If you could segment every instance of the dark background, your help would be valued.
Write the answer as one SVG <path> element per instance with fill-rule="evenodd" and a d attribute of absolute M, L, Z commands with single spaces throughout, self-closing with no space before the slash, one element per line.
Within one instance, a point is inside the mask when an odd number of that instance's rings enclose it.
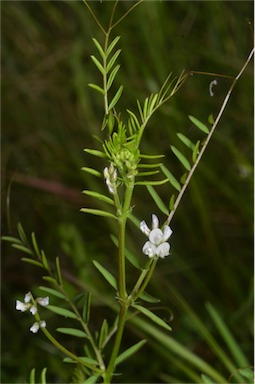
<path fill-rule="evenodd" d="M 82 152 L 84 148 L 99 148 L 93 134 L 104 138 L 104 132 L 100 132 L 103 113 L 101 96 L 86 86 L 92 82 L 100 84 L 101 78 L 90 58 L 90 54 L 98 54 L 90 38 L 95 37 L 102 43 L 103 36 L 81 1 L 1 1 L 2 89 L 2 235 L 16 235 L 17 222 L 21 222 L 27 234 L 35 232 L 40 245 L 52 261 L 59 255 L 70 294 L 74 295 L 82 290 L 92 290 L 94 297 L 92 330 L 96 330 L 105 316 L 114 319 L 108 304 L 113 301 L 112 292 L 93 267 L 91 259 L 102 261 L 115 275 L 115 249 L 108 235 L 114 232 L 113 223 L 104 219 L 85 215 L 79 212 L 81 207 L 97 207 L 96 202 L 81 194 L 82 189 L 94 189 L 104 192 L 106 186 L 102 182 L 80 171 L 82 166 L 91 166 L 101 170 L 106 164 Z M 172 337 L 229 378 L 230 373 L 204 340 L 199 328 L 195 327 L 191 318 L 191 309 L 209 330 L 222 347 L 226 348 L 204 306 L 208 300 L 221 315 L 248 359 L 252 364 L 253 300 L 253 70 L 251 63 L 238 83 L 213 138 L 172 223 L 172 255 L 159 263 L 149 289 L 151 294 L 161 298 L 163 308 L 168 308 L 174 315 Z M 253 3 L 248 1 L 146 1 L 135 9 L 113 32 L 113 37 L 120 34 L 121 68 L 116 79 L 116 87 L 122 83 L 125 88 L 119 107 L 125 116 L 125 108 L 135 110 L 136 99 L 142 101 L 152 92 L 157 92 L 169 73 L 178 76 L 183 69 L 217 73 L 236 76 L 244 63 L 252 47 Z M 41 272 L 21 261 L 22 254 L 3 243 L 2 254 L 2 383 L 27 383 L 30 369 L 48 367 L 48 382 L 70 382 L 72 367 L 61 363 L 61 356 L 50 346 L 41 333 L 35 336 L 29 332 L 31 317 L 15 311 L 15 299 L 23 299 L 24 294 L 42 284 Z M 188 119 L 189 114 L 206 123 L 210 113 L 216 115 L 230 85 L 230 80 L 219 78 L 212 98 L 209 94 L 209 84 L 215 77 L 196 75 L 187 81 L 177 94 L 157 112 L 150 123 L 142 144 L 144 153 L 165 153 L 165 165 L 178 175 L 179 170 L 169 148 L 169 144 L 181 147 L 176 132 L 182 132 L 193 140 L 197 139 L 197 132 Z M 172 359 L 174 352 L 163 348 L 161 342 L 130 323 L 124 341 L 123 350 L 144 336 L 148 339 L 147 345 L 121 368 L 124 382 L 190 382 L 191 378 Z M 135 214 L 139 220 L 145 219 L 149 224 L 152 211 L 157 213 L 162 221 L 166 218 L 159 213 L 146 189 L 138 187 L 134 196 Z M 113 5 L 111 1 L 89 2 L 101 22 L 106 25 Z M 145 238 L 130 225 L 128 238 L 131 250 L 137 254 L 140 261 L 144 261 L 144 257 L 139 250 Z M 172 191 L 169 185 L 156 189 L 167 205 Z M 116 18 L 121 16 L 134 2 L 124 1 L 118 4 Z M 59 320 L 49 315 L 49 325 L 53 330 Z M 77 350 L 73 340 L 63 339 L 68 345 Z M 134 272 L 130 266 L 130 285 L 134 280 Z M 186 301 L 184 305 L 178 299 L 175 290 Z"/>

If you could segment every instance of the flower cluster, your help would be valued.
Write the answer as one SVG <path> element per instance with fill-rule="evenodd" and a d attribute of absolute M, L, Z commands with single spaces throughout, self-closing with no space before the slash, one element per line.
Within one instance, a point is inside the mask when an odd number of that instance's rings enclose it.
<path fill-rule="evenodd" d="M 24 302 L 19 301 L 21 300 L 16 300 L 16 309 L 22 312 L 29 310 L 33 316 L 37 313 L 37 303 L 42 306 L 47 306 L 49 303 L 49 297 L 43 297 L 45 298 L 40 297 L 35 300 L 34 300 L 32 295 L 29 291 L 25 296 L 24 298 Z M 30 329 L 31 332 L 36 333 L 38 332 L 39 328 L 44 328 L 46 327 L 46 323 L 43 319 L 42 321 L 36 322 L 33 325 Z"/>
<path fill-rule="evenodd" d="M 170 245 L 167 241 L 170 237 L 172 233 L 171 228 L 167 225 L 164 226 L 163 231 L 159 228 L 159 221 L 158 217 L 154 214 L 152 214 L 152 229 L 150 230 L 147 225 L 145 221 L 140 222 L 140 230 L 150 239 L 144 245 L 142 250 L 144 254 L 150 258 L 155 257 L 165 258 L 164 257 L 169 255 L 170 251 Z"/>

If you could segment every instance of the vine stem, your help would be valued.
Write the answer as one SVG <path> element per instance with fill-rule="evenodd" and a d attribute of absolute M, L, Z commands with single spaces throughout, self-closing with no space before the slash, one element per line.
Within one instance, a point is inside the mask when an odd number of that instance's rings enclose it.
<path fill-rule="evenodd" d="M 196 161 L 192 167 L 182 188 L 175 202 L 174 207 L 174 208 L 170 213 L 166 221 L 166 225 L 169 225 L 172 220 L 181 200 L 193 174 L 195 171 L 202 157 L 217 126 L 220 120 L 228 102 L 234 88 L 237 82 L 243 73 L 251 59 L 254 53 L 254 48 L 253 48 L 250 53 L 246 61 L 238 74 L 234 79 L 226 96 L 221 107 L 219 112 L 211 129 L 206 139 L 205 143 L 201 149 L 196 160 Z M 190 74 L 197 73 L 195 72 L 191 72 Z"/>

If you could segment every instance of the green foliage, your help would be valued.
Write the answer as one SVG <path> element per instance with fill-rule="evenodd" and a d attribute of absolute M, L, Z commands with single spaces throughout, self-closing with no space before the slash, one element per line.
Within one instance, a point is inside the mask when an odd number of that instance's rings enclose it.
<path fill-rule="evenodd" d="M 35 369 L 34 367 L 31 371 L 30 376 L 30 384 L 40 383 L 41 384 L 45 384 L 47 383 L 46 378 L 46 376 L 47 368 L 43 368 L 43 369 L 40 376 L 40 381 L 38 382 L 35 378 Z"/>
<path fill-rule="evenodd" d="M 30 272 L 34 265 L 45 272 L 44 281 L 53 287 L 47 292 L 55 301 L 64 299 L 56 287 L 63 279 L 72 296 L 79 291 L 92 291 L 95 304 L 92 312 L 96 319 L 108 316 L 108 308 L 113 305 L 106 285 L 101 286 L 97 273 L 88 267 L 91 260 L 97 258 L 116 275 L 111 246 L 103 236 L 106 232 L 115 233 L 116 220 L 103 220 L 97 217 L 86 220 L 75 213 L 82 204 L 93 210 L 90 200 L 97 201 L 96 209 L 105 212 L 113 205 L 107 199 L 102 170 L 110 160 L 103 151 L 89 150 L 84 153 L 94 155 L 81 175 L 75 172 L 84 162 L 81 152 L 82 146 L 94 147 L 91 137 L 98 134 L 102 109 L 93 92 L 86 92 L 84 86 L 101 73 L 96 66 L 88 64 L 87 57 L 96 46 L 95 56 L 101 65 L 104 58 L 95 41 L 101 41 L 99 36 L 78 2 L 39 4 L 6 2 L 3 6 L 3 131 L 3 165 L 7 167 L 7 174 L 3 173 L 3 197 L 7 189 L 11 190 L 12 222 L 26 219 L 26 228 L 33 227 L 39 241 L 55 255 L 60 255 L 62 274 L 55 258 L 47 259 L 36 243 L 19 230 L 21 240 L 9 235 L 9 241 L 18 246 L 3 252 L 3 274 L 3 325 L 15 342 L 3 335 L 3 382 L 25 382 L 27 367 L 36 364 L 48 365 L 49 382 L 57 380 L 51 374 L 57 372 L 59 382 L 70 382 L 70 369 L 64 365 L 59 366 L 59 356 L 55 353 L 48 362 L 44 352 L 48 345 L 23 349 L 21 362 L 21 346 L 30 345 L 31 337 L 20 317 L 14 319 L 9 311 L 10 300 L 15 301 L 18 292 L 24 293 L 28 285 L 34 285 L 38 275 Z M 170 261 L 159 265 L 149 288 L 153 296 L 159 296 L 167 306 L 174 303 L 168 286 L 173 283 L 208 327 L 214 339 L 228 351 L 236 369 L 246 382 L 252 382 L 252 370 L 248 368 L 239 369 L 240 350 L 249 362 L 252 318 L 250 314 L 252 306 L 250 283 L 251 260 L 250 253 L 251 239 L 252 167 L 251 92 L 251 75 L 248 70 L 233 97 L 221 130 L 217 133 L 204 160 L 174 221 L 174 242 Z M 118 26 L 118 34 L 123 36 L 121 40 L 122 56 L 117 55 L 119 36 L 109 41 L 107 52 L 109 59 L 118 56 L 107 74 L 106 89 L 109 94 L 108 107 L 121 86 L 125 83 L 125 96 L 128 119 L 114 111 L 123 106 L 123 95 L 104 118 L 98 143 L 106 142 L 122 121 L 129 139 L 138 133 L 143 121 L 157 99 L 158 89 L 170 67 L 177 73 L 184 63 L 186 68 L 199 69 L 201 61 L 205 70 L 212 67 L 221 73 L 237 73 L 248 51 L 250 39 L 244 31 L 244 21 L 249 15 L 249 4 L 209 2 L 195 14 L 193 3 L 176 2 L 171 8 L 167 2 L 145 3 Z M 166 211 L 161 202 L 173 212 L 176 199 L 188 175 L 177 174 L 182 162 L 177 158 L 172 162 L 169 152 L 169 142 L 183 154 L 191 166 L 196 163 L 206 133 L 198 127 L 189 132 L 185 116 L 193 114 L 205 122 L 209 113 L 217 111 L 226 83 L 223 78 L 215 89 L 216 97 L 207 97 L 210 78 L 194 76 L 188 87 L 175 98 L 170 106 L 166 103 L 151 120 L 141 141 L 141 151 L 153 154 L 159 150 L 165 154 L 164 165 L 158 163 L 164 156 L 139 154 L 137 186 L 132 208 L 137 218 L 147 218 L 157 208 L 165 215 Z M 216 370 L 220 370 L 224 382 L 235 380 L 210 345 L 203 343 L 203 328 L 191 328 L 192 314 L 176 301 L 173 309 L 176 320 L 173 337 L 159 330 L 149 318 L 137 316 L 130 320 L 127 341 L 138 332 L 150 341 L 125 369 L 126 381 L 135 381 L 198 382 L 202 379 L 223 382 Z M 140 251 L 141 236 L 136 226 L 138 220 L 135 216 L 127 229 L 128 253 L 140 268 L 145 261 Z M 76 229 L 79 248 L 71 237 L 69 255 L 57 239 L 60 226 L 72 222 Z M 108 25 L 108 3 L 90 2 L 90 6 L 101 16 L 103 25 Z M 113 329 L 96 320 L 92 327 L 99 329 L 102 345 Z M 93 374 L 81 368 L 80 382 L 98 382 L 101 374 Z M 48 182 L 55 180 L 74 189 L 63 195 Z M 27 270 L 21 268 L 16 275 L 18 250 L 24 251 Z M 20 186 L 19 175 L 5 189 L 5 179 L 8 184 L 14 170 L 29 176 Z M 104 98 L 105 91 L 99 78 L 92 86 Z M 120 1 L 117 15 L 125 13 L 130 3 Z M 203 310 L 200 303 L 209 301 L 213 304 L 213 312 Z M 135 280 L 132 265 L 128 265 L 129 285 Z M 137 114 L 133 112 L 134 95 L 140 100 Z M 81 176 L 87 190 L 80 198 Z M 83 39 L 95 35 L 94 47 Z M 3 208 L 3 223 L 8 222 L 4 199 Z M 174 34 L 174 40 L 164 33 L 164 26 Z M 229 13 L 230 22 L 226 23 L 222 15 Z M 147 364 L 153 348 L 153 364 Z M 62 236 L 65 242 L 69 241 L 68 232 Z M 211 23 L 208 14 L 217 16 Z M 48 266 L 54 273 L 46 275 Z M 143 52 L 143 61 L 136 52 Z M 162 181 L 162 172 L 169 182 Z M 84 322 L 89 315 L 85 308 Z M 51 35 L 50 30 L 55 30 L 55 39 Z M 125 189 L 119 184 L 120 195 Z M 192 352 L 185 345 L 193 345 Z M 203 354 L 203 363 L 197 358 Z M 176 191 L 172 196 L 169 187 Z M 23 33 L 13 34 L 14 29 Z M 207 28 L 202 36 L 201 28 Z M 77 287 L 71 287 L 71 280 Z"/>

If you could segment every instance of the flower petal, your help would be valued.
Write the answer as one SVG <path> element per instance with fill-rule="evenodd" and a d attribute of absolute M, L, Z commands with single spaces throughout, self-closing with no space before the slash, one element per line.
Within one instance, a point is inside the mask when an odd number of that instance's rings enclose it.
<path fill-rule="evenodd" d="M 173 232 L 170 227 L 166 225 L 164 228 L 163 233 L 163 241 L 164 241 L 168 240 L 172 233 Z"/>
<path fill-rule="evenodd" d="M 150 236 L 149 235 L 151 231 L 148 227 L 145 221 L 142 221 L 140 224 L 140 229 L 146 236 Z"/>
<path fill-rule="evenodd" d="M 159 227 L 159 221 L 158 217 L 154 214 L 152 214 L 152 229 L 160 228 Z"/>
<path fill-rule="evenodd" d="M 30 326 L 30 331 L 33 333 L 37 333 L 40 327 L 38 322 L 35 322 L 31 328 Z"/>
<path fill-rule="evenodd" d="M 49 303 L 49 297 L 46 297 L 42 298 L 40 297 L 35 300 L 42 306 L 47 306 Z"/>
<path fill-rule="evenodd" d="M 45 328 L 46 326 L 46 322 L 44 320 L 40 321 L 40 325 L 39 323 L 40 327 L 41 328 Z"/>
<path fill-rule="evenodd" d="M 32 305 L 30 309 L 30 311 L 34 316 L 37 312 L 37 309 L 36 305 Z"/>
<path fill-rule="evenodd" d="M 28 292 L 25 296 L 24 301 L 25 303 L 29 303 L 31 300 L 31 292 Z"/>
<path fill-rule="evenodd" d="M 149 241 L 147 241 L 144 245 L 142 250 L 144 254 L 151 258 L 151 257 L 155 256 L 156 252 L 156 246 L 152 243 Z"/>
<path fill-rule="evenodd" d="M 153 244 L 158 245 L 163 241 L 163 231 L 162 233 L 161 229 L 157 228 L 151 231 L 149 235 L 149 239 Z"/>
<path fill-rule="evenodd" d="M 161 244 L 157 247 L 156 251 L 156 255 L 162 258 L 164 258 L 164 257 L 169 255 L 170 248 L 170 244 L 166 242 L 165 242 Z"/>
<path fill-rule="evenodd" d="M 31 304 L 26 304 L 18 300 L 16 300 L 16 310 L 19 310 L 23 312 L 29 309 L 30 305 Z"/>

